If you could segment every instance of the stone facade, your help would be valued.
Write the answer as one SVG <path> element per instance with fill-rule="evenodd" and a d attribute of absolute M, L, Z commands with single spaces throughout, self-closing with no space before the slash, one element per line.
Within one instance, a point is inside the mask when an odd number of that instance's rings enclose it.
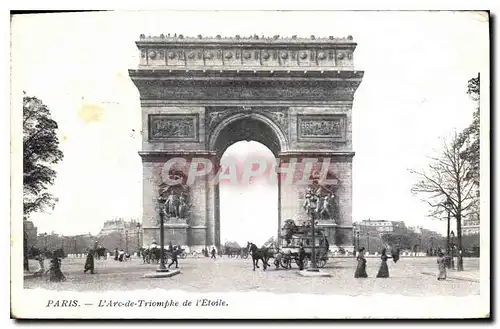
<path fill-rule="evenodd" d="M 332 247 L 352 248 L 352 162 L 354 154 L 352 147 L 352 105 L 355 92 L 362 80 L 363 72 L 354 70 L 353 54 L 357 44 L 351 38 L 260 38 L 256 36 L 245 38 L 192 38 L 181 36 L 146 37 L 142 35 L 137 44 L 141 55 L 139 68 L 128 72 L 139 91 L 142 108 L 143 137 L 141 156 L 143 161 L 143 214 L 144 244 L 159 239 L 159 195 L 176 194 L 160 187 L 166 176 L 185 177 L 194 158 L 210 160 L 215 166 L 210 175 L 198 177 L 184 194 L 189 203 L 187 216 L 168 216 L 165 225 L 165 241 L 193 247 L 220 246 L 219 187 L 210 183 L 215 174 L 222 154 L 232 144 L 241 140 L 254 140 L 266 145 L 285 167 L 295 160 L 318 158 L 328 162 L 328 171 L 337 182 L 332 185 L 337 212 L 334 218 L 321 219 L 319 223 L 328 233 Z M 285 183 L 283 171 L 278 180 L 278 220 L 280 227 L 285 219 L 306 220 L 307 216 L 303 209 L 307 186 Z M 164 163 L 170 160 L 175 162 L 168 174 L 164 170 Z M 304 169 L 304 163 L 300 163 L 296 169 Z"/>

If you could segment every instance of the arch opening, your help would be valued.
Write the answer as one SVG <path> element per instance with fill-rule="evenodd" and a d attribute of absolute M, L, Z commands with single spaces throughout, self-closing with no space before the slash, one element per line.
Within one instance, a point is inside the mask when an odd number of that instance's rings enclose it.
<path fill-rule="evenodd" d="M 242 141 L 255 141 L 260 143 L 267 147 L 277 158 L 280 152 L 288 149 L 285 136 L 277 125 L 268 118 L 260 114 L 243 114 L 239 113 L 221 122 L 216 128 L 211 135 L 209 145 L 210 149 L 217 152 L 220 157 L 228 147 L 237 142 Z"/>
<path fill-rule="evenodd" d="M 219 184 L 219 220 L 220 244 L 236 242 L 242 247 L 246 247 L 246 243 L 249 241 L 261 246 L 272 238 L 276 239 L 276 229 L 279 223 L 278 197 L 279 193 L 277 179 L 272 179 L 271 175 L 276 175 L 272 166 L 275 161 L 275 156 L 271 149 L 259 141 L 239 141 L 230 145 L 225 149 L 220 161 L 224 168 L 227 163 L 237 164 L 230 170 L 236 169 L 237 181 L 221 180 Z M 267 164 L 266 170 L 261 174 L 246 180 L 244 171 L 248 163 L 254 163 L 255 158 Z M 259 170 L 253 165 L 255 172 Z"/>

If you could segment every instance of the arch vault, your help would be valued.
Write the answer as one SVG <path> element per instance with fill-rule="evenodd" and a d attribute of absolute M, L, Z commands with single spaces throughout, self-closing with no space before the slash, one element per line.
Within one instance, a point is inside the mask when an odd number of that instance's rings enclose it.
<path fill-rule="evenodd" d="M 169 214 L 165 227 L 165 241 L 200 249 L 206 246 L 220 245 L 219 198 L 218 185 L 211 184 L 223 152 L 227 147 L 240 140 L 254 140 L 267 146 L 284 168 L 294 161 L 297 169 L 305 169 L 304 159 L 317 158 L 327 165 L 329 175 L 334 177 L 335 212 L 319 221 L 319 225 L 325 227 L 332 248 L 352 249 L 352 162 L 354 154 L 352 147 L 352 106 L 355 92 L 362 80 L 363 72 L 354 70 L 353 54 L 357 44 L 351 38 L 314 38 L 310 39 L 284 38 L 192 38 L 180 36 L 146 37 L 142 34 L 137 44 L 140 54 L 139 68 L 129 70 L 129 75 L 139 91 L 142 110 L 143 138 L 141 155 L 143 163 L 143 218 L 144 242 L 148 244 L 159 237 L 159 216 L 157 200 L 162 191 L 165 175 L 174 175 L 173 171 L 166 173 L 164 163 L 181 158 L 186 161 L 171 170 L 187 173 L 193 160 L 202 158 L 214 164 L 214 170 L 190 183 L 187 195 L 171 196 L 177 210 Z M 288 218 L 299 222 L 308 219 L 302 207 L 308 187 L 298 184 L 285 184 L 278 178 L 278 224 Z"/>

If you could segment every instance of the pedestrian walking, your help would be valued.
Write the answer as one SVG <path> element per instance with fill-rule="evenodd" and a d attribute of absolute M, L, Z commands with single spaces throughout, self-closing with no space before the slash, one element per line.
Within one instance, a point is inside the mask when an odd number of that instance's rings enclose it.
<path fill-rule="evenodd" d="M 114 260 L 117 261 L 118 261 L 119 251 L 118 253 L 118 248 L 115 248 L 114 251 Z"/>
<path fill-rule="evenodd" d="M 388 264 L 387 263 L 388 258 L 393 258 L 389 256 L 387 256 L 387 253 L 386 248 L 384 248 L 381 253 L 381 264 L 378 273 L 376 277 L 379 278 L 388 278 L 389 276 Z"/>
<path fill-rule="evenodd" d="M 169 265 L 168 264 L 168 268 L 175 263 L 175 268 L 178 268 L 178 257 L 179 251 L 175 246 L 173 249 L 172 247 L 171 257 L 171 261 Z"/>
<path fill-rule="evenodd" d="M 283 256 L 282 252 L 278 252 L 278 254 L 277 252 L 274 259 L 274 263 L 276 267 L 276 270 L 278 270 L 280 266 Z"/>
<path fill-rule="evenodd" d="M 299 270 L 304 270 L 305 250 L 302 244 L 302 242 L 300 245 L 298 254 L 299 258 Z"/>
<path fill-rule="evenodd" d="M 118 259 L 120 262 L 123 262 L 124 260 L 125 253 L 122 248 L 121 250 L 120 248 Z"/>
<path fill-rule="evenodd" d="M 357 258 L 357 265 L 356 270 L 354 276 L 356 278 L 367 278 L 368 276 L 366 270 L 366 263 L 367 263 L 364 255 L 365 253 L 365 248 L 363 247 L 359 249 L 359 252 Z"/>
<path fill-rule="evenodd" d="M 91 249 L 89 249 L 87 255 L 86 261 L 84 267 L 84 273 L 87 273 L 85 272 L 90 271 L 91 274 L 94 274 L 94 253 L 95 251 Z"/>
<path fill-rule="evenodd" d="M 34 259 L 38 260 L 39 264 L 39 267 L 34 273 L 35 276 L 42 276 L 45 274 L 45 270 L 44 263 L 45 258 L 42 252 Z"/>
<path fill-rule="evenodd" d="M 447 275 L 446 266 L 448 260 L 447 258 L 441 250 L 439 250 L 438 253 L 438 257 L 437 261 L 439 273 L 438 274 L 438 280 L 446 280 Z"/>
<path fill-rule="evenodd" d="M 216 259 L 216 251 L 214 246 L 211 251 L 211 259 Z"/>
<path fill-rule="evenodd" d="M 65 277 L 61 270 L 61 260 L 57 257 L 55 253 L 54 253 L 49 270 L 50 275 L 49 277 L 50 281 L 55 282 L 65 281 Z"/>

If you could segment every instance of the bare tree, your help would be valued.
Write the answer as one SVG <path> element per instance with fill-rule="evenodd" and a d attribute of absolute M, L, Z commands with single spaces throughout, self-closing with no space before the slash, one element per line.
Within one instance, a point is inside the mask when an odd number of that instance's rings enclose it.
<path fill-rule="evenodd" d="M 457 220 L 457 230 L 458 258 L 457 270 L 463 271 L 462 246 L 462 231 L 461 229 L 462 219 L 476 211 L 478 201 L 475 194 L 475 185 L 473 180 L 467 178 L 467 176 L 471 169 L 471 163 L 461 155 L 465 146 L 461 143 L 457 143 L 457 135 L 455 134 L 454 138 L 449 142 L 445 142 L 442 149 L 437 156 L 429 157 L 430 163 L 427 168 L 421 171 L 410 170 L 416 175 L 417 181 L 412 188 L 412 193 L 424 196 L 421 200 L 430 206 L 430 211 L 429 216 L 436 219 L 444 219 L 448 212 Z"/>

